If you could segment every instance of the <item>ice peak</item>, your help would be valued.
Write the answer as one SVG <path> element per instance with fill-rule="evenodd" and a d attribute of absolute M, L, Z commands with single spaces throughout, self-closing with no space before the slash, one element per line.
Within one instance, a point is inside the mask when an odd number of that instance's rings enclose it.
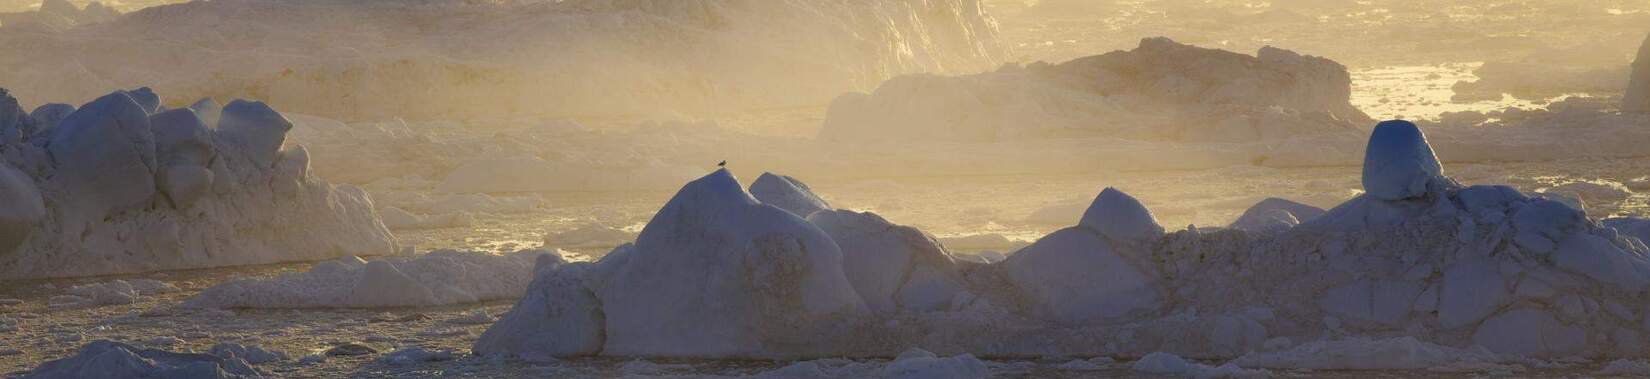
<path fill-rule="evenodd" d="M 830 205 L 813 193 L 810 187 L 798 180 L 792 177 L 765 172 L 752 183 L 749 190 L 752 196 L 763 203 L 776 206 L 800 217 L 806 217 L 818 211 L 830 209 Z"/>
<path fill-rule="evenodd" d="M 1413 123 L 1400 120 L 1384 121 L 1376 126 L 1368 142 L 1363 170 L 1362 183 L 1366 192 L 1378 199 L 1393 201 L 1413 198 L 1425 195 L 1433 183 L 1442 179 L 1442 169 L 1423 132 Z"/>
<path fill-rule="evenodd" d="M 1078 226 L 1090 228 L 1113 240 L 1126 241 L 1139 241 L 1161 237 L 1165 232 L 1147 208 L 1135 198 L 1117 189 L 1108 187 L 1101 192 L 1082 216 Z"/>

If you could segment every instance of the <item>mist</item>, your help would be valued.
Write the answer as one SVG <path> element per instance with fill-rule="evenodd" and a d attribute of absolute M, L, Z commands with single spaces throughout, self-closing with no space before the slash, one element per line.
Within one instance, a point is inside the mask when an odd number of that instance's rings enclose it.
<path fill-rule="evenodd" d="M 802 0 L 224 0 L 160 1 L 0 0 L 0 331 L 0 368 L 19 377 L 303 377 L 554 376 L 969 377 L 1261 377 L 1297 375 L 1650 375 L 1641 347 L 1649 343 L 1650 205 L 1650 5 L 1640 1 Z"/>

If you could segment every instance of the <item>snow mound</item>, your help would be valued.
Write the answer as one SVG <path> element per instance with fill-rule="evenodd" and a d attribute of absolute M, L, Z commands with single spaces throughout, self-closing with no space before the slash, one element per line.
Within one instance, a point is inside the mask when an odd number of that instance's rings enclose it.
<path fill-rule="evenodd" d="M 796 354 L 788 349 L 815 348 L 785 342 L 792 338 L 815 338 L 822 332 L 816 326 L 830 326 L 844 316 L 864 312 L 865 306 L 844 275 L 842 253 L 829 235 L 813 225 L 781 209 L 759 203 L 741 188 L 737 180 L 724 168 L 687 184 L 656 214 L 639 235 L 634 247 L 619 257 L 603 257 L 603 266 L 610 259 L 623 259 L 599 279 L 595 291 L 607 320 L 604 353 L 619 355 L 652 355 L 702 357 L 750 357 Z M 676 327 L 687 324 L 697 325 L 692 328 Z"/>
<path fill-rule="evenodd" d="M 1621 107 L 1622 111 L 1636 113 L 1650 113 L 1650 35 L 1640 48 L 1637 56 L 1632 66 L 1632 74 Z"/>
<path fill-rule="evenodd" d="M 1266 234 L 1281 232 L 1301 223 L 1309 221 L 1327 213 L 1323 209 L 1280 198 L 1267 198 L 1246 210 L 1229 228 L 1255 233 Z"/>
<path fill-rule="evenodd" d="M 156 349 L 141 348 L 117 342 L 99 340 L 89 343 L 73 356 L 43 363 L 25 376 L 29 378 L 258 378 L 265 377 L 249 366 L 247 362 L 238 358 L 225 358 L 207 354 L 179 353 Z"/>
<path fill-rule="evenodd" d="M 887 378 L 920 379 L 959 378 L 986 378 L 991 376 L 989 369 L 984 362 L 968 354 L 942 358 L 923 349 L 913 349 L 902 353 L 880 371 L 880 377 Z"/>
<path fill-rule="evenodd" d="M 512 355 L 528 358 L 581 356 L 594 355 L 601 352 L 605 341 L 605 319 L 601 305 L 592 290 L 586 283 L 591 262 L 568 263 L 555 255 L 543 255 L 535 263 L 535 277 L 521 301 L 482 334 L 472 348 L 474 354 L 483 356 Z"/>
<path fill-rule="evenodd" d="M 1365 191 L 1375 197 L 1384 200 L 1402 200 L 1423 196 L 1443 178 L 1441 166 L 1422 132 L 1415 124 L 1406 121 L 1396 120 L 1382 122 L 1376 126 L 1369 140 L 1364 163 L 1362 181 Z"/>
<path fill-rule="evenodd" d="M 824 210 L 832 209 L 830 205 L 813 193 L 807 185 L 792 177 L 765 172 L 750 185 L 749 192 L 760 202 L 778 207 L 800 217 L 807 218 L 813 213 Z"/>
<path fill-rule="evenodd" d="M 160 110 L 156 93 L 142 89 L 108 94 L 69 112 L 52 126 L 37 133 L 0 139 L 0 154 L 6 157 L 0 171 L 0 192 L 6 192 L 5 209 L 0 211 L 0 245 L 11 254 L 0 254 L 0 279 L 66 277 L 326 259 L 353 254 L 383 254 L 393 251 L 394 241 L 373 210 L 371 199 L 356 188 L 333 186 L 307 173 L 307 155 L 301 145 L 282 149 L 283 117 L 262 104 L 240 101 L 215 130 L 188 109 Z M 0 115 L 21 113 L 15 102 L 0 101 Z"/>
<path fill-rule="evenodd" d="M 1138 310 L 1151 310 L 1159 305 L 1159 297 L 1153 283 L 1153 279 L 1120 254 L 1119 248 L 1096 231 L 1081 227 L 1071 227 L 1054 232 L 1012 255 L 999 264 L 1016 287 L 1025 292 L 1026 298 L 1055 319 L 1067 323 L 1091 322 L 1104 319 L 1118 319 Z"/>
<path fill-rule="evenodd" d="M 1101 192 L 1083 214 L 1078 226 L 1089 228 L 1114 241 L 1125 242 L 1133 242 L 1154 240 L 1163 236 L 1164 231 L 1150 211 L 1135 198 L 1121 191 L 1108 187 Z"/>
<path fill-rule="evenodd" d="M 1228 142 L 1274 140 L 1304 135 L 1347 134 L 1370 119 L 1350 104 L 1351 77 L 1345 67 L 1333 61 L 1269 47 L 1261 49 L 1254 56 L 1181 44 L 1164 38 L 1146 38 L 1134 49 L 1081 58 L 1058 64 L 1007 65 L 993 72 L 964 76 L 907 75 L 890 79 L 870 93 L 846 93 L 832 101 L 819 137 L 826 140 L 870 143 L 901 142 L 1027 140 L 1102 136 L 1145 141 L 1215 141 Z M 907 148 L 897 143 L 890 147 Z"/>
<path fill-rule="evenodd" d="M 360 308 L 444 305 L 521 298 L 532 278 L 533 261 L 537 255 L 558 253 L 536 250 L 529 250 L 503 255 L 443 250 L 416 257 L 393 257 L 368 262 L 353 257 L 319 263 L 307 272 L 289 273 L 266 279 L 239 279 L 211 287 L 184 302 L 182 306 L 200 308 Z"/>
<path fill-rule="evenodd" d="M 830 236 L 842 251 L 842 265 L 847 278 L 871 311 L 881 313 L 909 311 L 920 312 L 944 310 L 959 296 L 969 296 L 961 283 L 962 279 L 954 258 L 929 235 L 912 227 L 896 225 L 873 213 L 844 210 L 826 210 L 813 213 L 807 219 Z"/>
<path fill-rule="evenodd" d="M 575 355 L 595 353 L 625 356 L 720 357 L 759 357 L 788 356 L 830 349 L 817 338 L 867 309 L 844 274 L 842 252 L 830 236 L 814 225 L 779 208 L 757 202 L 727 170 L 719 170 L 685 185 L 646 225 L 634 244 L 621 246 L 587 269 L 583 264 L 541 264 L 539 276 L 524 300 L 479 341 L 475 349 L 479 354 L 504 353 L 519 355 Z M 561 341 L 545 341 L 517 336 L 552 336 L 573 336 Z"/>
<path fill-rule="evenodd" d="M 1230 363 L 1218 367 L 1210 366 L 1188 361 L 1181 357 L 1172 354 L 1161 352 L 1154 352 L 1143 357 L 1131 365 L 1131 369 L 1143 373 L 1176 377 L 1195 378 L 1201 379 L 1208 378 L 1264 378 L 1272 376 L 1263 370 L 1249 370 Z"/>

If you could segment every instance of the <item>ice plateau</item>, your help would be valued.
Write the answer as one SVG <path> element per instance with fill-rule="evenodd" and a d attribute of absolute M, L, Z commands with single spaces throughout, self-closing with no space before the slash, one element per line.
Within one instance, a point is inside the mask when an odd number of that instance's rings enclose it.
<path fill-rule="evenodd" d="M 1059 64 L 1008 65 L 994 72 L 963 76 L 906 75 L 886 81 L 872 93 L 848 93 L 832 100 L 820 138 L 835 141 L 984 141 L 1109 136 L 1132 140 L 1171 141 L 1248 141 L 1278 139 L 1297 135 L 1353 132 L 1370 118 L 1349 104 L 1351 78 L 1345 67 L 1328 59 L 1301 55 L 1288 50 L 1266 47 L 1253 56 L 1180 44 L 1163 37 L 1143 39 L 1136 49 L 1086 57 Z"/>
<path fill-rule="evenodd" d="M 223 121 L 213 129 L 189 109 L 162 110 L 155 92 L 142 88 L 108 94 L 78 108 L 48 104 L 28 114 L 3 90 L 0 97 L 0 191 L 6 194 L 0 216 L 0 279 L 65 277 L 325 259 L 341 256 L 387 254 L 395 242 L 374 211 L 371 198 L 355 187 L 332 185 L 308 173 L 309 159 L 303 146 L 283 146 L 283 135 L 291 123 L 263 103 L 237 100 L 223 110 Z"/>
<path fill-rule="evenodd" d="M 621 246 L 597 263 L 543 263 L 529 295 L 474 348 L 479 354 L 727 357 L 820 356 L 893 356 L 917 345 L 945 354 L 996 356 L 1142 356 L 1153 353 L 1198 359 L 1234 359 L 1265 367 L 1346 368 L 1417 368 L 1482 363 L 1507 357 L 1631 357 L 1643 353 L 1650 321 L 1643 290 L 1650 285 L 1650 260 L 1631 219 L 1599 223 L 1571 205 L 1504 186 L 1462 186 L 1444 176 L 1425 138 L 1408 123 L 1385 123 L 1370 134 L 1365 193 L 1326 211 L 1282 201 L 1265 201 L 1254 208 L 1289 215 L 1298 225 L 1259 232 L 1239 228 L 1163 230 L 1139 202 L 1117 190 L 1102 191 L 1076 225 L 1052 233 L 996 263 L 935 259 L 946 256 L 930 239 L 869 214 L 824 209 L 805 220 L 752 198 L 723 170 L 688 184 L 648 225 L 635 244 Z M 928 300 L 954 294 L 943 308 L 893 300 L 917 282 Z M 866 256 L 882 259 L 873 271 L 854 268 Z M 1229 365 L 1201 368 L 1241 375 L 1251 372 Z M 817 337 L 805 346 L 795 345 L 797 332 Z M 725 310 L 714 320 L 705 313 L 712 306 Z M 1374 356 L 1396 356 L 1403 361 L 1382 362 Z M 1346 359 L 1319 362 L 1324 355 Z"/>

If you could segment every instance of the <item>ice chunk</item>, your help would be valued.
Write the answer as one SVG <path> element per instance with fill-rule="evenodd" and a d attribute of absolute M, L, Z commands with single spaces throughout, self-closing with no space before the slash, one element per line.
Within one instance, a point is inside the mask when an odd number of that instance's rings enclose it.
<path fill-rule="evenodd" d="M 1046 236 L 1000 263 L 1004 267 L 1011 281 L 1026 294 L 1027 299 L 1047 311 L 1057 320 L 1073 323 L 1126 316 L 1131 311 L 1153 309 L 1158 306 L 1158 295 L 1152 284 L 1152 279 L 1118 254 L 1114 247 L 1095 230 L 1079 227 L 1073 227 L 1058 231 Z"/>
<path fill-rule="evenodd" d="M 522 300 L 479 337 L 472 349 L 476 355 L 491 355 L 506 354 L 528 357 L 545 356 L 558 357 L 592 355 L 601 352 L 604 342 L 605 321 L 601 305 L 590 288 L 586 286 L 586 272 L 590 269 L 591 263 L 565 263 L 558 257 L 547 255 L 539 257 L 535 268 L 536 276 Z"/>
<path fill-rule="evenodd" d="M 150 120 L 156 140 L 157 158 L 160 168 L 157 178 L 160 190 L 177 209 L 185 209 L 208 194 L 216 177 L 207 166 L 217 154 L 211 139 L 211 132 L 201 120 L 190 109 L 176 109 L 153 115 Z"/>
<path fill-rule="evenodd" d="M 161 101 L 159 95 L 154 92 L 150 87 L 142 87 L 137 89 L 126 91 L 126 94 L 132 98 L 147 114 L 154 114 L 159 112 Z"/>
<path fill-rule="evenodd" d="M 283 274 L 269 279 L 239 279 L 214 286 L 185 301 L 183 306 L 205 308 L 349 308 L 444 305 L 521 297 L 533 276 L 531 270 L 535 257 L 546 252 L 529 250 L 505 255 L 444 250 L 417 257 L 395 257 L 366 263 L 353 258 L 320 263 L 307 272 Z"/>
<path fill-rule="evenodd" d="M 157 166 L 155 137 L 152 133 L 148 114 L 125 93 L 117 92 L 100 98 L 82 107 L 63 120 L 53 133 L 48 149 L 58 168 L 57 180 L 76 194 L 75 206 L 79 209 L 82 222 L 100 219 L 109 212 L 146 206 L 152 199 L 156 189 L 155 180 Z"/>
<path fill-rule="evenodd" d="M 1326 213 L 1323 209 L 1279 198 L 1267 198 L 1251 207 L 1229 226 L 1229 228 L 1260 233 L 1272 233 L 1285 230 L 1298 224 L 1312 220 Z"/>
<path fill-rule="evenodd" d="M 1650 36 L 1647 36 L 1632 66 L 1633 70 L 1621 108 L 1624 112 L 1641 113 L 1650 113 Z"/>
<path fill-rule="evenodd" d="M 0 255 L 8 254 L 24 243 L 46 216 L 46 208 L 41 194 L 32 179 L 4 162 L 0 162 Z"/>
<path fill-rule="evenodd" d="M 72 105 L 57 103 L 49 103 L 35 108 L 29 115 L 35 121 L 36 135 L 48 135 L 66 118 L 77 109 Z"/>
<path fill-rule="evenodd" d="M 388 307 L 421 305 L 438 303 L 432 290 L 403 273 L 392 264 L 384 261 L 368 262 L 345 302 L 362 307 Z"/>
<path fill-rule="evenodd" d="M 750 185 L 749 193 L 759 201 L 776 206 L 800 217 L 806 218 L 815 212 L 831 209 L 830 205 L 813 193 L 807 185 L 792 177 L 768 173 L 764 173 Z"/>
<path fill-rule="evenodd" d="M 193 110 L 206 125 L 219 125 L 220 117 L 222 113 L 222 106 L 220 105 L 211 98 L 202 98 L 188 107 L 189 109 Z"/>
<path fill-rule="evenodd" d="M 608 322 L 604 354 L 705 357 L 746 357 L 797 354 L 793 349 L 821 348 L 814 343 L 781 344 L 791 338 L 817 339 L 820 332 L 810 330 L 816 325 L 829 325 L 836 317 L 863 312 L 865 306 L 844 275 L 841 251 L 824 231 L 790 213 L 752 198 L 727 170 L 719 170 L 684 186 L 654 217 L 642 231 L 635 244 L 596 290 Z"/>
<path fill-rule="evenodd" d="M 886 378 L 916 379 L 967 378 L 986 378 L 991 376 L 989 369 L 984 362 L 971 355 L 966 354 L 951 357 L 941 358 L 934 354 L 920 349 L 912 349 L 900 354 L 897 359 L 891 362 L 881 370 L 879 377 Z"/>
<path fill-rule="evenodd" d="M 286 134 L 294 125 L 283 116 L 262 102 L 236 99 L 223 107 L 217 129 L 221 136 L 242 146 L 246 156 L 261 167 L 269 168 L 273 166 L 284 143 Z"/>
<path fill-rule="evenodd" d="M 1132 370 L 1150 374 L 1178 377 L 1195 378 L 1262 378 L 1271 376 L 1264 371 L 1244 369 L 1235 364 L 1230 363 L 1217 367 L 1210 366 L 1188 361 L 1176 355 L 1163 352 L 1153 352 L 1143 357 L 1131 365 Z"/>
<path fill-rule="evenodd" d="M 1250 353 L 1236 359 L 1231 362 L 1244 367 L 1276 369 L 1367 370 L 1404 370 L 1434 368 L 1462 362 L 1482 362 L 1499 360 L 1495 355 L 1480 351 L 1459 349 L 1425 342 L 1409 336 L 1395 338 L 1375 339 L 1361 337 L 1329 341 L 1314 341 L 1305 343 L 1283 351 Z"/>
<path fill-rule="evenodd" d="M 848 279 L 870 310 L 881 313 L 908 311 L 922 312 L 940 310 L 964 290 L 953 257 L 930 236 L 914 228 L 894 224 L 872 213 L 843 210 L 825 210 L 813 213 L 808 219 L 831 237 L 841 249 L 843 256 L 843 268 Z"/>
<path fill-rule="evenodd" d="M 1626 217 L 1605 219 L 1600 222 L 1605 226 L 1616 229 L 1620 234 L 1637 238 L 1643 243 L 1650 244 L 1650 219 Z"/>
<path fill-rule="evenodd" d="M 225 358 L 207 354 L 179 353 L 156 349 L 140 348 L 122 343 L 100 340 L 89 343 L 73 356 L 43 363 L 25 377 L 37 378 L 263 378 L 261 374 L 249 366 L 247 362 L 238 358 Z"/>
<path fill-rule="evenodd" d="M 1521 356 L 1556 357 L 1567 356 L 1578 352 L 1588 344 L 1587 332 L 1581 328 L 1569 325 L 1555 318 L 1545 310 L 1530 308 L 1521 308 L 1505 312 L 1487 320 L 1474 332 L 1472 341 L 1496 353 Z"/>
<path fill-rule="evenodd" d="M 1100 193 L 1084 213 L 1078 225 L 1094 230 L 1114 241 L 1134 243 L 1154 240 L 1163 236 L 1164 231 L 1150 211 L 1135 198 L 1117 189 L 1108 187 Z"/>
<path fill-rule="evenodd" d="M 1423 132 L 1411 122 L 1395 120 L 1382 122 L 1375 127 L 1367 147 L 1363 170 L 1362 182 L 1366 192 L 1379 199 L 1392 201 L 1413 198 L 1425 195 L 1434 184 L 1441 179 L 1442 169 Z"/>

